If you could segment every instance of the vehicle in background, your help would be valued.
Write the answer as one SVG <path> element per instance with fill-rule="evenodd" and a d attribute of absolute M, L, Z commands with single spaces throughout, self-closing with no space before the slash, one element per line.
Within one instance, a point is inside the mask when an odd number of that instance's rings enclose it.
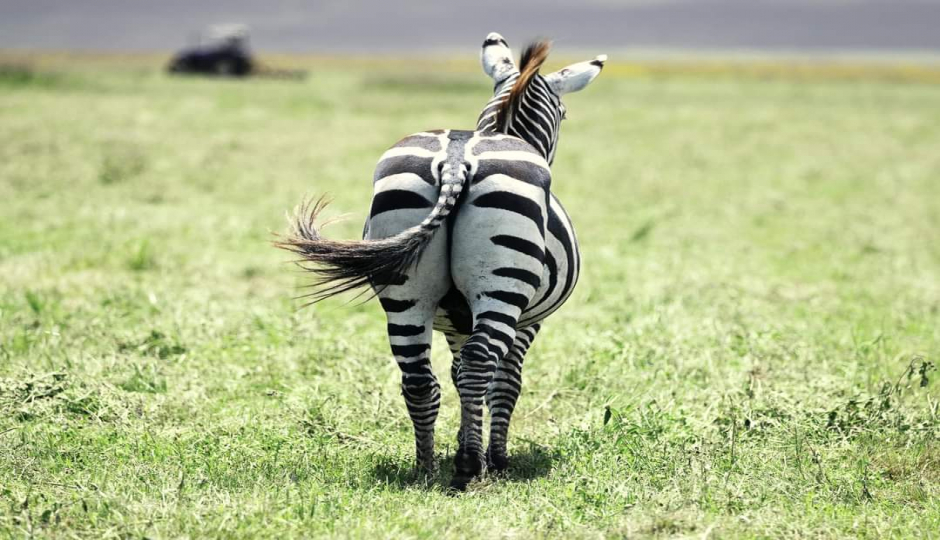
<path fill-rule="evenodd" d="M 168 67 L 169 73 L 241 77 L 253 74 L 257 71 L 257 66 L 251 55 L 248 45 L 249 31 L 247 25 L 237 24 L 226 24 L 222 25 L 213 25 L 204 30 L 197 40 L 196 45 L 182 50 L 173 57 Z"/>

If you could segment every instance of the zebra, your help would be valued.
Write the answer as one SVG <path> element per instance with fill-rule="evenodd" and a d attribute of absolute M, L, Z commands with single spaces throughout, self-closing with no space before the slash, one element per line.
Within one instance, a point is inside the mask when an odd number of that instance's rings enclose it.
<path fill-rule="evenodd" d="M 387 330 L 392 354 L 401 371 L 401 391 L 414 428 L 417 471 L 434 473 L 434 431 L 441 398 L 440 385 L 430 365 L 432 330 L 443 332 L 452 354 L 451 377 L 460 397 L 461 415 L 451 488 L 461 490 L 487 470 L 502 471 L 508 467 L 507 440 L 510 419 L 521 389 L 522 362 L 544 319 L 564 303 L 576 284 L 580 268 L 578 244 L 570 219 L 549 188 L 560 124 L 566 115 L 560 96 L 583 89 L 601 73 L 607 56 L 601 55 L 543 76 L 539 72 L 550 51 L 549 41 L 537 40 L 526 47 L 517 67 L 507 42 L 496 32 L 487 35 L 480 54 L 484 72 L 494 80 L 494 94 L 480 114 L 475 131 L 443 129 L 415 133 L 400 140 L 380 157 L 374 173 L 372 203 L 361 241 L 340 241 L 323 238 L 316 222 L 326 204 L 322 198 L 313 204 L 303 203 L 291 220 L 291 233 L 275 244 L 300 256 L 299 265 L 319 276 L 309 297 L 312 303 L 343 292 L 371 286 L 387 316 Z M 484 403 L 490 412 L 490 438 L 485 452 L 483 444 Z"/>

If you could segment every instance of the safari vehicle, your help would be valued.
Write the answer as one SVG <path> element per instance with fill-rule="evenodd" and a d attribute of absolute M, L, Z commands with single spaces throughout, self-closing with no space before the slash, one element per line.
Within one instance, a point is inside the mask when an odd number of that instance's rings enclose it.
<path fill-rule="evenodd" d="M 228 24 L 224 25 L 213 25 L 205 29 L 196 40 L 196 44 L 177 53 L 172 59 L 168 67 L 169 73 L 241 77 L 249 75 L 257 68 L 248 49 L 249 30 L 247 26 L 238 24 Z"/>

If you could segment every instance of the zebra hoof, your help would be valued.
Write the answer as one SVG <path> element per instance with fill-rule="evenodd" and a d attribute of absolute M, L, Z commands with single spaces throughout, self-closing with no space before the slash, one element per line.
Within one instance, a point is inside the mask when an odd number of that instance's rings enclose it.
<path fill-rule="evenodd" d="M 457 492 L 465 492 L 469 483 L 473 481 L 474 477 L 471 476 L 455 475 L 452 479 L 449 485 L 450 490 Z"/>
<path fill-rule="evenodd" d="M 509 467 L 509 459 L 505 452 L 493 452 L 490 450 L 487 451 L 487 468 L 496 473 L 504 472 Z"/>
<path fill-rule="evenodd" d="M 455 471 L 450 486 L 452 490 L 465 491 L 468 484 L 474 479 L 481 476 L 485 470 L 486 465 L 483 455 L 475 453 L 472 454 L 459 450 L 455 456 Z"/>

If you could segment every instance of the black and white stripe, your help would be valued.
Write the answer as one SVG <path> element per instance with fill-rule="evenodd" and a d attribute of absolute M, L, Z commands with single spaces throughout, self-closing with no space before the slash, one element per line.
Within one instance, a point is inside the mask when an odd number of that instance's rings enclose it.
<path fill-rule="evenodd" d="M 543 155 L 550 165 L 553 164 L 560 125 L 565 115 L 565 109 L 558 96 L 551 90 L 543 77 L 537 74 L 529 83 L 526 91 L 522 97 L 522 106 L 512 112 L 505 127 L 498 126 L 497 114 L 502 104 L 507 98 L 519 77 L 519 72 L 512 74 L 496 85 L 494 97 L 489 101 L 478 119 L 477 130 L 487 132 L 502 132 L 519 138 L 529 143 Z"/>
<path fill-rule="evenodd" d="M 323 239 L 312 222 L 323 207 L 319 204 L 298 217 L 293 236 L 278 245 L 299 254 L 321 278 L 313 301 L 368 283 L 374 288 L 386 313 L 391 350 L 402 373 L 402 393 L 414 427 L 418 465 L 430 471 L 434 466 L 434 428 L 440 402 L 440 386 L 430 366 L 431 330 L 443 331 L 453 352 L 451 375 L 461 399 L 461 424 L 453 485 L 461 489 L 487 467 L 501 469 L 507 466 L 506 442 L 510 419 L 521 389 L 521 372 L 524 356 L 540 328 L 540 322 L 563 304 L 574 288 L 580 268 L 578 246 L 569 217 L 552 193 L 550 168 L 563 111 L 556 89 L 537 72 L 539 65 L 526 64 L 524 54 L 520 72 L 509 59 L 487 73 L 500 75 L 493 100 L 485 107 L 476 131 L 440 130 L 421 132 L 405 137 L 382 155 L 375 170 L 372 205 L 361 242 L 342 242 Z M 483 403 L 488 406 L 492 418 L 487 452 L 483 445 Z M 499 34 L 490 34 L 483 48 L 508 49 Z"/>

